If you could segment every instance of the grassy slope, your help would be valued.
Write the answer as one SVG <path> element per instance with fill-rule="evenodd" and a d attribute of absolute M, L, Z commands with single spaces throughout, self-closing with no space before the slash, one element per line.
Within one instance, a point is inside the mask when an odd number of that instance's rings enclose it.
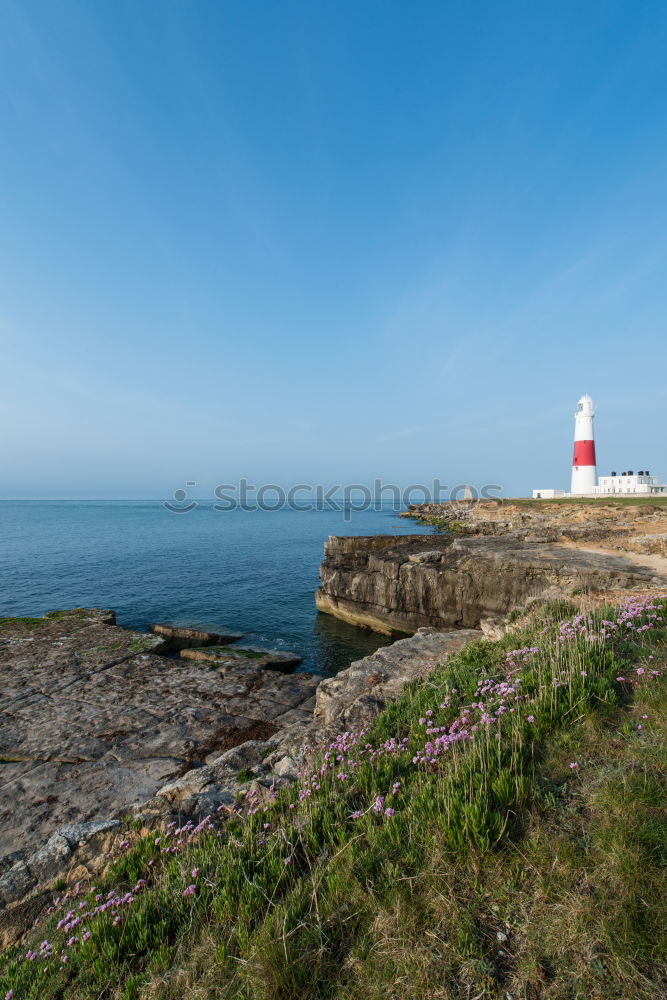
<path fill-rule="evenodd" d="M 11 951 L 0 969 L 0 986 L 22 998 L 213 998 L 337 1000 L 480 997 L 543 1000 L 653 1000 L 667 991 L 660 867 L 665 858 L 664 803 L 666 683 L 649 672 L 666 661 L 667 633 L 661 623 L 642 633 L 621 624 L 613 638 L 591 641 L 577 633 L 560 642 L 557 623 L 566 615 L 563 607 L 536 610 L 533 629 L 495 643 L 475 643 L 391 705 L 360 740 L 349 739 L 340 761 L 305 784 L 301 804 L 293 787 L 278 793 L 274 801 L 244 807 L 251 815 L 227 823 L 221 835 L 204 830 L 168 856 L 151 837 L 138 837 L 120 857 L 106 888 L 146 879 L 130 903 L 119 903 L 64 935 L 47 924 L 38 933 L 69 959 L 27 962 Z M 517 690 L 493 689 L 480 696 L 509 706 L 496 725 L 480 727 L 474 739 L 453 743 L 434 764 L 412 763 L 426 742 L 424 718 L 448 724 L 474 700 L 480 677 L 501 680 L 509 672 Z M 92 934 L 87 943 L 63 944 L 86 925 Z M 506 655 L 518 645 L 540 651 Z M 399 753 L 390 739 L 408 739 Z M 588 633 L 599 633 L 601 612 Z M 377 794 L 384 798 L 379 813 L 373 808 Z M 480 713 L 471 709 L 468 722 L 474 725 Z"/>
<path fill-rule="evenodd" d="M 549 505 L 568 506 L 615 506 L 619 508 L 646 504 L 667 505 L 667 495 L 663 494 L 633 495 L 624 496 L 619 494 L 601 494 L 595 497 L 571 497 L 547 499 L 539 499 L 522 497 L 518 498 L 503 498 L 502 503 L 506 505 L 517 505 L 539 509 Z"/>

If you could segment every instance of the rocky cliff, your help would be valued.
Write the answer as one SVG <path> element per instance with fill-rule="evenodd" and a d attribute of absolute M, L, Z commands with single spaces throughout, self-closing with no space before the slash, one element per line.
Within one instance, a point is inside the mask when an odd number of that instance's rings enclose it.
<path fill-rule="evenodd" d="M 599 592 L 667 585 L 666 576 L 623 555 L 573 548 L 547 542 L 522 540 L 515 534 L 470 536 L 447 533 L 431 536 L 330 537 L 326 543 L 316 600 L 318 609 L 349 622 L 389 634 L 393 632 L 411 633 L 424 626 L 446 629 L 457 627 L 478 628 L 483 619 L 500 617 L 536 598 L 570 594 L 576 591 Z"/>

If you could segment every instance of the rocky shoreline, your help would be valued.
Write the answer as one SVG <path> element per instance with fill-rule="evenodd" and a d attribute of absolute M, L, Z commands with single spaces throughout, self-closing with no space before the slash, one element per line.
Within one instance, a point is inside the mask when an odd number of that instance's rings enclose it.
<path fill-rule="evenodd" d="M 297 654 L 241 646 L 242 636 L 230 630 L 215 633 L 156 624 L 149 635 L 117 626 L 114 611 L 91 609 L 52 612 L 39 619 L 0 619 L 0 662 L 4 695 L 0 718 L 0 947 L 19 939 L 48 901 L 55 885 L 92 880 L 107 867 L 121 832 L 130 820 L 146 829 L 233 813 L 246 793 L 261 801 L 280 783 L 296 780 L 305 755 L 373 717 L 413 679 L 423 677 L 470 641 L 501 636 L 508 629 L 507 614 L 538 598 L 564 597 L 582 592 L 594 598 L 667 586 L 661 546 L 667 538 L 667 521 L 662 508 L 606 518 L 602 507 L 595 506 L 595 516 L 481 504 L 414 508 L 408 514 L 449 529 L 431 536 L 330 537 L 326 544 L 316 607 L 360 626 L 407 636 L 355 662 L 334 677 L 292 671 L 301 661 Z"/>
<path fill-rule="evenodd" d="M 112 846 L 129 817 L 149 827 L 217 814 L 224 817 L 251 787 L 261 796 L 278 783 L 295 779 L 304 749 L 325 743 L 342 731 L 373 717 L 409 680 L 429 672 L 449 654 L 482 634 L 474 631 L 438 632 L 428 629 L 369 655 L 334 677 L 288 672 L 300 661 L 297 655 L 238 647 L 240 637 L 155 626 L 151 635 L 118 627 L 113 612 L 94 608 L 51 613 L 40 619 L 6 619 L 0 623 L 0 663 L 6 687 L 0 719 L 0 759 L 3 777 L 0 793 L 0 944 L 7 945 L 27 929 L 56 883 L 90 880 L 108 865 Z"/>

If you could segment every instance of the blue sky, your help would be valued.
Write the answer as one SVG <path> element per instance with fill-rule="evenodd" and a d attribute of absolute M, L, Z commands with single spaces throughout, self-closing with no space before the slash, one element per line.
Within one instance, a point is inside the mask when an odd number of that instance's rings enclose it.
<path fill-rule="evenodd" d="M 200 495 L 245 475 L 255 482 L 389 482 L 500 483 L 509 496 L 540 486 L 568 487 L 575 400 L 586 391 L 596 400 L 599 469 L 648 467 L 666 479 L 667 133 L 667 5 L 655 2 L 474 3 L 338 0 L 334 3 L 203 0 L 57 0 L 0 0 L 0 334 L 2 345 L 0 496 L 164 497 L 191 479 Z"/>

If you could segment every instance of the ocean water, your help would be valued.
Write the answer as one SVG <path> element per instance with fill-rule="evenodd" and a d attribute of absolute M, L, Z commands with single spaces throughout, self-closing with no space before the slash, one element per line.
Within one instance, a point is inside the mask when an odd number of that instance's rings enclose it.
<path fill-rule="evenodd" d="M 305 658 L 301 669 L 334 673 L 389 641 L 380 635 L 348 625 L 315 611 L 314 597 L 324 542 L 329 534 L 347 535 L 428 533 L 432 530 L 398 517 L 398 509 L 388 503 L 378 510 L 344 512 L 327 506 L 322 509 L 215 510 L 212 502 L 204 502 L 187 513 L 173 514 L 158 501 L 5 501 L 0 501 L 0 616 L 36 616 L 55 609 L 96 606 L 115 609 L 119 624 L 145 631 L 151 621 L 245 632 L 251 644 L 294 650 Z"/>

